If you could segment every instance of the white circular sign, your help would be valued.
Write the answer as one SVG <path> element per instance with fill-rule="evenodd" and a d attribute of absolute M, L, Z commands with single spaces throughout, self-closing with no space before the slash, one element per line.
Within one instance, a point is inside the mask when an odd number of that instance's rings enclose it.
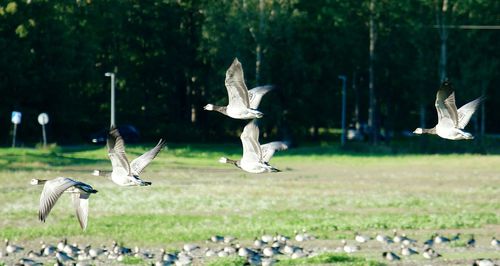
<path fill-rule="evenodd" d="M 13 111 L 11 117 L 11 122 L 14 124 L 20 124 L 21 122 L 21 116 L 22 116 L 21 112 Z"/>
<path fill-rule="evenodd" d="M 40 114 L 39 114 L 38 118 L 38 122 L 40 125 L 44 125 L 48 123 L 49 122 L 49 118 L 47 114 L 46 113 L 42 113 Z"/>

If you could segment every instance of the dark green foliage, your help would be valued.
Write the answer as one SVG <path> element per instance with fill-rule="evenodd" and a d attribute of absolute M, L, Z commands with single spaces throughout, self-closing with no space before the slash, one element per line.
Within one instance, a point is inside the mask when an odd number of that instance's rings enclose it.
<path fill-rule="evenodd" d="M 368 96 L 368 0 L 360 1 L 324 0 L 317 1 L 299 0 L 265 0 L 262 15 L 257 1 L 223 0 L 151 1 L 60 1 L 35 0 L 31 1 L 0 1 L 0 145 L 10 143 L 10 111 L 23 111 L 23 121 L 18 131 L 20 144 L 40 141 L 40 129 L 35 117 L 41 112 L 48 112 L 51 118 L 48 128 L 49 142 L 72 143 L 88 140 L 88 135 L 109 126 L 109 79 L 103 76 L 105 72 L 114 71 L 117 75 L 117 124 L 134 124 L 142 133 L 143 141 L 152 141 L 163 135 L 170 141 L 214 141 L 233 136 L 235 140 L 244 123 L 202 110 L 206 103 L 226 104 L 227 99 L 223 74 L 235 56 L 243 63 L 248 88 L 256 86 L 256 46 L 261 46 L 260 84 L 275 84 L 277 89 L 266 96 L 260 108 L 265 114 L 260 130 L 269 136 L 308 140 L 329 139 L 332 134 L 320 135 L 320 129 L 340 127 L 340 82 L 336 76 L 343 74 L 348 76 L 348 120 L 354 124 L 356 102 L 359 108 L 359 121 L 366 121 Z M 384 132 L 395 133 L 416 128 L 422 123 L 431 128 L 437 120 L 433 104 L 438 81 L 439 36 L 435 26 L 435 1 L 394 1 L 376 0 L 376 18 L 377 30 L 375 83 L 380 124 Z M 448 75 L 456 88 L 458 106 L 484 93 L 489 96 L 485 113 L 486 132 L 500 131 L 500 117 L 491 108 L 498 104 L 499 34 L 494 30 L 462 30 L 450 29 L 448 41 Z M 450 1 L 446 20 L 449 25 L 478 25 L 497 24 L 500 5 L 497 1 Z M 472 119 L 468 131 L 479 131 L 480 120 Z M 353 77 L 357 90 L 352 89 Z"/>

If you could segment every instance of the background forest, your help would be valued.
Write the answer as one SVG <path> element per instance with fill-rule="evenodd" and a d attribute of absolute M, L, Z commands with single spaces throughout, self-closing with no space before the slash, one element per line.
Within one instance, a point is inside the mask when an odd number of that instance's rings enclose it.
<path fill-rule="evenodd" d="M 219 114 L 203 111 L 206 103 L 226 104 L 227 96 L 224 85 L 225 71 L 236 56 L 242 62 L 248 88 L 264 84 L 273 84 L 278 88 L 264 97 L 260 109 L 266 115 L 259 121 L 265 138 L 287 138 L 304 141 L 330 139 L 341 123 L 341 75 L 347 76 L 347 117 L 349 125 L 368 124 L 385 136 L 397 138 L 419 126 L 432 127 L 437 120 L 433 104 L 436 90 L 444 76 L 449 77 L 457 92 L 457 104 L 461 105 L 483 94 L 489 97 L 467 129 L 478 134 L 500 132 L 500 115 L 494 108 L 500 104 L 499 83 L 500 31 L 494 27 L 478 27 L 474 25 L 500 25 L 500 1 L 486 0 L 354 0 L 196 0 L 98 1 L 28 0 L 24 1 L 0 1 L 0 144 L 9 145 L 12 127 L 10 116 L 12 110 L 22 111 L 24 117 L 17 136 L 25 143 L 40 142 L 41 134 L 36 118 L 41 111 L 50 114 L 49 141 L 65 144 L 88 142 L 88 135 L 109 126 L 109 80 L 103 73 L 111 71 L 117 74 L 117 124 L 134 124 L 141 132 L 143 141 L 152 141 L 163 135 L 170 141 L 220 141 L 229 136 L 237 136 L 245 122 L 226 119 Z"/>

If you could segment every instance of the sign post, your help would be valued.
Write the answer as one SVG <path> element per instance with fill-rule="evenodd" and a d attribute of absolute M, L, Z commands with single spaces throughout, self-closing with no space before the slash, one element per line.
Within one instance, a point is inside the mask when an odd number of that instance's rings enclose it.
<path fill-rule="evenodd" d="M 43 145 L 44 149 L 46 147 L 47 143 L 46 133 L 45 126 L 49 121 L 49 118 L 47 114 L 45 113 L 40 113 L 38 117 L 38 122 L 42 127 Z"/>
<path fill-rule="evenodd" d="M 21 112 L 15 111 L 13 111 L 11 117 L 11 122 L 12 122 L 14 126 L 13 130 L 13 134 L 12 147 L 15 147 L 16 143 L 17 125 L 21 123 L 21 119 L 22 115 Z"/>

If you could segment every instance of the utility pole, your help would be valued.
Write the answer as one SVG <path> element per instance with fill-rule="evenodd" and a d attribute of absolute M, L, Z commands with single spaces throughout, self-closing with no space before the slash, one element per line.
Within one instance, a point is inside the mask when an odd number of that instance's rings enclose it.
<path fill-rule="evenodd" d="M 104 74 L 106 77 L 110 77 L 111 81 L 111 117 L 110 126 L 112 126 L 116 125 L 115 122 L 115 74 L 110 72 L 108 72 Z"/>

